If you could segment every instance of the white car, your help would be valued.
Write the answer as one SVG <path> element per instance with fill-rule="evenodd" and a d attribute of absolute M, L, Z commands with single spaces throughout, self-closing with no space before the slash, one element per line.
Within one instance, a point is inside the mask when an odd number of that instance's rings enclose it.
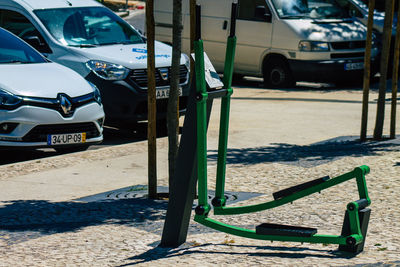
<path fill-rule="evenodd" d="M 100 89 L 106 116 L 106 123 L 113 124 L 117 126 L 147 120 L 147 49 L 146 38 L 120 17 L 97 1 L 93 0 L 0 0 L 0 26 L 20 37 L 48 58 L 53 61 L 73 69 L 86 79 L 96 85 Z M 157 120 L 166 118 L 170 82 L 172 51 L 171 46 L 156 41 L 155 47 L 156 56 Z M 189 90 L 188 82 L 189 60 L 186 55 L 182 55 L 180 62 L 180 85 L 182 89 L 179 101 L 181 115 L 185 112 Z"/>
<path fill-rule="evenodd" d="M 103 141 L 103 128 L 104 114 L 99 91 L 94 85 L 89 83 L 73 70 L 48 60 L 30 46 L 11 33 L 0 28 L 0 147 L 21 147 L 28 148 L 51 147 L 59 151 L 85 150 L 89 145 Z"/>

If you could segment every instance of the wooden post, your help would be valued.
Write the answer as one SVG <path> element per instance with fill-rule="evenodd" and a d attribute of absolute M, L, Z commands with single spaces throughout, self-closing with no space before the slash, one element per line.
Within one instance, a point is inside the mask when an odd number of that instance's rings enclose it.
<path fill-rule="evenodd" d="M 399 62 L 400 50 L 400 3 L 398 6 L 397 19 L 396 38 L 394 50 L 393 68 L 392 83 L 392 94 L 391 113 L 390 134 L 390 139 L 394 139 L 396 135 L 396 113 L 397 103 L 398 81 Z"/>
<path fill-rule="evenodd" d="M 372 37 L 374 12 L 375 4 L 375 0 L 370 0 L 369 5 L 368 21 L 367 28 L 367 33 L 365 53 L 364 64 L 364 70 L 363 93 L 362 116 L 361 128 L 360 139 L 362 142 L 366 141 L 367 132 L 368 114 L 369 90 L 370 86 L 371 64 Z"/>
<path fill-rule="evenodd" d="M 148 157 L 148 194 L 149 198 L 153 199 L 157 198 L 157 165 L 156 142 L 156 99 L 155 66 L 155 33 L 154 10 L 154 0 L 146 0 L 146 15 L 147 49 L 147 65 L 148 87 Z"/>
<path fill-rule="evenodd" d="M 393 18 L 394 0 L 386 0 L 385 3 L 385 15 L 383 37 L 383 44 L 381 61 L 380 70 L 381 78 L 380 76 L 379 91 L 377 107 L 376 122 L 374 132 L 374 140 L 381 140 L 382 138 L 384 121 L 385 107 L 385 99 L 387 84 L 387 74 L 391 41 L 392 28 Z"/>

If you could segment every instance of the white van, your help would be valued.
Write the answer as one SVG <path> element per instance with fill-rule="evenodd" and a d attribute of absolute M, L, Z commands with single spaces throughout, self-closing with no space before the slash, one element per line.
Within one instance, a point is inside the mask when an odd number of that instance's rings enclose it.
<path fill-rule="evenodd" d="M 94 0 L 0 0 L 0 26 L 20 37 L 33 46 L 50 60 L 66 66 L 74 70 L 98 87 L 101 93 L 106 115 L 106 123 L 119 124 L 129 123 L 147 119 L 147 60 L 146 39 L 130 25 L 110 10 Z M 170 82 L 170 70 L 172 54 L 172 47 L 156 41 L 156 84 L 158 92 L 157 109 L 157 119 L 165 118 Z M 181 55 L 181 76 L 180 83 L 183 88 L 182 96 L 180 100 L 180 111 L 184 113 L 188 91 L 188 67 L 189 61 L 187 56 Z"/>
<path fill-rule="evenodd" d="M 237 46 L 234 72 L 238 75 L 246 75 L 263 77 L 267 86 L 278 87 L 286 87 L 293 86 L 295 81 L 341 82 L 362 77 L 366 35 L 366 27 L 353 17 L 334 0 L 238 0 L 238 16 L 236 32 L 237 38 Z M 223 71 L 226 41 L 229 31 L 231 4 L 236 0 L 196 0 L 202 6 L 202 38 L 204 42 L 205 50 L 219 72 Z M 172 0 L 155 0 L 156 39 L 171 44 L 172 36 Z M 183 46 L 184 52 L 188 53 L 190 45 L 189 40 L 190 27 L 189 6 L 189 1 L 183 1 L 184 19 Z M 372 52 L 374 62 L 378 53 L 378 49 L 375 45 Z"/>

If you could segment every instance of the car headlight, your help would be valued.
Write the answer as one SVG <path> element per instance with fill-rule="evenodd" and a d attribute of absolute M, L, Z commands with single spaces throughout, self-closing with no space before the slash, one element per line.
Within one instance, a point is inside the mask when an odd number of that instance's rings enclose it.
<path fill-rule="evenodd" d="M 128 69 L 121 65 L 101 61 L 91 60 L 86 63 L 87 67 L 92 71 L 98 76 L 103 79 L 108 80 L 121 80 L 125 79 L 129 72 L 129 69 Z"/>
<path fill-rule="evenodd" d="M 97 86 L 90 82 L 88 82 L 91 86 L 93 89 L 93 97 L 96 102 L 100 105 L 102 105 L 101 99 L 101 95 L 99 89 L 98 90 Z"/>
<path fill-rule="evenodd" d="M 330 50 L 329 45 L 327 42 L 311 41 L 300 41 L 298 47 L 300 51 L 304 51 L 308 52 L 319 51 L 321 52 L 328 51 Z"/>
<path fill-rule="evenodd" d="M 6 91 L 7 90 L 0 89 L 0 109 L 7 109 L 9 110 L 14 109 L 22 102 L 22 98 Z"/>
<path fill-rule="evenodd" d="M 185 59 L 185 66 L 186 66 L 189 71 L 190 69 L 190 59 L 186 54 L 182 54 Z"/>

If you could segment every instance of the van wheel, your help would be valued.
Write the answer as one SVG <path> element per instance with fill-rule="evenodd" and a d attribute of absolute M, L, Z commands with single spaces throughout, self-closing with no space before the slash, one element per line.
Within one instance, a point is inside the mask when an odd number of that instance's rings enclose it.
<path fill-rule="evenodd" d="M 276 58 L 269 61 L 265 64 L 263 76 L 264 76 L 264 82 L 266 87 L 279 88 L 286 88 L 295 86 L 295 81 L 288 65 L 283 59 Z"/>

